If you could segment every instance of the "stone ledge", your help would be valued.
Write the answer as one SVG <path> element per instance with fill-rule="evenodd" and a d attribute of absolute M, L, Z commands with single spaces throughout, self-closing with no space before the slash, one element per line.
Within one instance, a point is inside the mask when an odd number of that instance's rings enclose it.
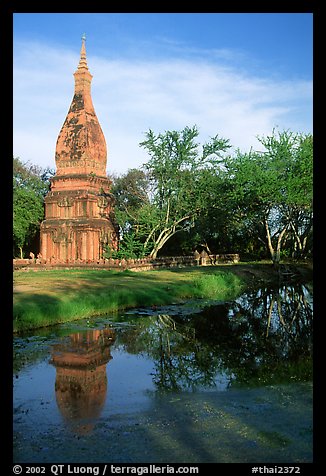
<path fill-rule="evenodd" d="M 240 259 L 238 254 L 198 255 L 193 256 L 178 256 L 153 258 L 132 259 L 128 260 L 110 259 L 100 259 L 95 262 L 83 260 L 65 260 L 50 259 L 46 260 L 41 258 L 27 259 L 13 259 L 13 266 L 14 270 L 25 269 L 31 269 L 35 270 L 40 269 L 63 268 L 76 268 L 130 270 L 137 271 L 164 268 L 194 266 L 209 266 L 228 263 L 238 263 Z"/>

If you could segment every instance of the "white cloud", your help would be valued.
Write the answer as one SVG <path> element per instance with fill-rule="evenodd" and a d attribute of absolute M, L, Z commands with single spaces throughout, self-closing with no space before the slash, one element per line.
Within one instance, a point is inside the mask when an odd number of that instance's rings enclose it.
<path fill-rule="evenodd" d="M 199 127 L 201 144 L 217 133 L 221 136 L 229 139 L 233 147 L 247 150 L 258 145 L 256 136 L 270 134 L 275 126 L 300 132 L 312 132 L 312 82 L 259 78 L 246 72 L 219 65 L 215 55 L 213 63 L 206 58 L 145 60 L 112 60 L 88 55 L 88 66 L 93 75 L 92 90 L 93 103 L 108 144 L 108 171 L 122 173 L 133 167 L 137 167 L 148 160 L 145 151 L 138 146 L 144 138 L 144 134 L 150 127 L 156 133 L 174 129 L 179 130 L 195 124 Z M 55 143 L 73 96 L 74 80 L 72 75 L 78 65 L 78 55 L 34 43 L 22 49 L 17 45 L 14 61 L 14 155 L 41 165 L 54 167 Z"/>

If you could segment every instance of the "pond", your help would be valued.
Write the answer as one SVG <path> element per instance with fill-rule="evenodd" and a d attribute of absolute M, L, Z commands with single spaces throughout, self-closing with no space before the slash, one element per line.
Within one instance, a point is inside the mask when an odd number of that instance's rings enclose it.
<path fill-rule="evenodd" d="M 264 288 L 247 292 L 232 302 L 194 301 L 157 308 L 134 309 L 118 314 L 83 320 L 14 337 L 14 462 L 89 463 L 200 463 L 204 462 L 231 463 L 253 463 L 257 462 L 296 463 L 312 461 L 312 336 L 313 301 L 312 289 L 309 285 L 293 284 L 274 289 Z"/>

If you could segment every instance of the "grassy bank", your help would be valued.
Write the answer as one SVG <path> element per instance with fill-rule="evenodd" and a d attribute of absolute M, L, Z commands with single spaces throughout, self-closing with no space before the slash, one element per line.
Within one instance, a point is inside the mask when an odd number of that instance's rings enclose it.
<path fill-rule="evenodd" d="M 243 286 L 243 281 L 230 271 L 213 269 L 204 272 L 200 269 L 193 269 L 148 271 L 138 273 L 101 270 L 52 270 L 33 272 L 20 271 L 14 273 L 14 331 L 18 331 L 40 327 L 120 310 L 126 308 L 143 306 L 162 305 L 188 298 L 210 298 L 227 299 L 240 292 Z"/>
<path fill-rule="evenodd" d="M 257 276 L 257 267 L 235 265 L 203 268 L 190 268 L 141 272 L 97 270 L 86 270 L 66 269 L 62 270 L 18 271 L 14 273 L 13 327 L 15 332 L 66 322 L 78 319 L 117 311 L 123 309 L 134 307 L 160 305 L 168 304 L 191 298 L 210 298 L 222 300 L 231 299 L 235 297 L 254 280 L 257 284 L 261 280 L 273 276 L 270 266 L 261 267 Z"/>

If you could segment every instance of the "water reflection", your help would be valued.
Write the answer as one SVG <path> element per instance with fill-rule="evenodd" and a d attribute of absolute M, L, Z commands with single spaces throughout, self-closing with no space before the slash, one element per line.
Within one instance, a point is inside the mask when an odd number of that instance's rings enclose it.
<path fill-rule="evenodd" d="M 245 293 L 235 301 L 211 305 L 196 311 L 186 306 L 175 306 L 174 312 L 169 313 L 159 309 L 145 312 L 143 316 L 138 309 L 132 317 L 129 312 L 110 323 L 114 329 L 90 329 L 72 334 L 52 346 L 50 363 L 56 368 L 55 389 L 56 402 L 61 414 L 74 432 L 81 434 L 91 431 L 107 401 L 107 364 L 111 359 L 112 344 L 117 352 L 111 370 L 116 379 L 111 382 L 110 403 L 122 397 L 128 407 L 138 391 L 148 397 L 154 387 L 157 393 L 205 390 L 223 390 L 237 386 L 257 386 L 312 380 L 312 318 L 313 314 L 312 295 L 304 285 L 293 285 L 275 289 L 263 288 Z M 132 385 L 126 376 L 131 374 L 137 378 L 137 390 Z M 30 347 L 25 348 L 21 342 L 21 353 L 30 354 Z M 133 354 L 135 359 L 129 358 Z"/>
<path fill-rule="evenodd" d="M 306 287 L 300 284 L 292 286 L 286 286 L 276 289 L 263 288 L 245 294 L 232 303 L 219 304 L 205 308 L 201 312 L 176 315 L 159 315 L 134 319 L 136 326 L 123 332 L 119 339 L 127 351 L 133 353 L 146 353 L 154 362 L 155 369 L 153 380 L 157 388 L 164 391 L 193 390 L 200 387 L 213 387 L 222 389 L 232 385 L 246 384 L 255 385 L 294 381 L 309 380 L 312 376 L 312 299 Z"/>
<path fill-rule="evenodd" d="M 106 364 L 112 359 L 110 348 L 115 338 L 114 330 L 109 329 L 102 330 L 89 330 L 72 334 L 62 343 L 53 345 L 50 363 L 56 367 L 55 394 L 58 407 L 65 420 L 69 423 L 73 431 L 81 434 L 89 432 L 94 427 L 94 421 L 99 417 L 105 402 L 107 390 Z"/>
<path fill-rule="evenodd" d="M 38 334 L 14 337 L 14 448 L 16 461 L 76 462 L 117 461 L 142 461 L 145 445 L 149 461 L 166 462 L 172 456 L 178 462 L 190 459 L 196 463 L 210 459 L 215 462 L 254 461 L 311 461 L 311 385 L 296 382 L 310 382 L 312 375 L 312 337 L 313 307 L 311 290 L 305 286 L 295 285 L 275 289 L 263 288 L 245 293 L 233 302 L 217 303 L 200 308 L 203 304 L 193 302 L 157 309 L 139 309 L 110 317 L 94 318 L 94 329 L 86 328 L 86 321 L 68 324 Z M 220 392 L 239 385 L 235 391 Z M 80 328 L 86 329 L 70 334 Z"/>

